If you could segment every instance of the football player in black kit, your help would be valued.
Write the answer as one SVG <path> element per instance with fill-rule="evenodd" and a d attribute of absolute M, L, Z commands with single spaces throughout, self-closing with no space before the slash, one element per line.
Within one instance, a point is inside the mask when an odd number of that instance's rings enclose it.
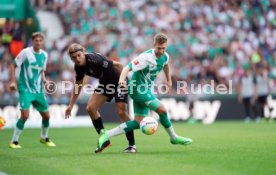
<path fill-rule="evenodd" d="M 71 114 L 71 111 L 80 93 L 82 86 L 86 84 L 86 76 L 90 76 L 99 79 L 99 86 L 95 90 L 93 94 L 90 98 L 87 105 L 86 109 L 98 134 L 105 132 L 102 120 L 100 115 L 98 111 L 103 104 L 107 101 L 110 102 L 114 96 L 115 97 L 116 111 L 120 118 L 122 122 L 130 120 L 128 116 L 126 104 L 127 104 L 127 93 L 120 93 L 117 89 L 119 77 L 123 67 L 119 62 L 109 60 L 104 56 L 98 53 L 86 53 L 84 47 L 76 43 L 72 43 L 68 48 L 68 53 L 71 59 L 75 64 L 74 70 L 75 68 L 76 76 L 75 85 L 72 92 L 70 102 L 65 112 L 65 118 L 69 118 Z M 136 149 L 133 131 L 126 133 L 127 140 L 128 138 L 129 146 L 123 152 L 130 153 L 135 153 Z M 100 149 L 96 148 L 95 153 L 100 153 L 104 149 Z M 105 148 L 111 145 L 109 141 L 104 148 Z"/>

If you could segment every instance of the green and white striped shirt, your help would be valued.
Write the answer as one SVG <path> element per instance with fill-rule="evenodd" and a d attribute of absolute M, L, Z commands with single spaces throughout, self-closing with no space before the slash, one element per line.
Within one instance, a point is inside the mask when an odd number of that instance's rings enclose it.
<path fill-rule="evenodd" d="M 151 87 L 156 77 L 163 69 L 166 64 L 168 64 L 169 60 L 169 56 L 167 52 L 166 52 L 159 58 L 157 58 L 155 54 L 154 49 L 151 49 L 141 54 L 135 59 L 128 64 L 128 65 L 133 72 L 133 74 L 129 84 L 133 86 L 135 92 L 135 87 L 142 85 L 149 90 Z"/>
<path fill-rule="evenodd" d="M 33 49 L 33 47 L 29 47 L 22 50 L 15 59 L 13 63 L 17 66 L 18 80 L 18 88 L 19 92 L 40 93 L 44 92 L 43 91 L 43 86 L 42 81 L 41 72 L 46 70 L 48 55 L 44 50 L 40 49 L 39 53 L 36 53 Z"/>

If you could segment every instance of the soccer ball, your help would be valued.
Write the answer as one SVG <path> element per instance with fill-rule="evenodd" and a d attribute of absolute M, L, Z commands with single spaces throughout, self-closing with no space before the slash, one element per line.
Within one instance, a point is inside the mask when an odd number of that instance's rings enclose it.
<path fill-rule="evenodd" d="M 140 123 L 140 128 L 143 133 L 147 135 L 151 135 L 155 133 L 156 132 L 158 127 L 158 123 L 155 118 L 151 117 L 145 117 Z"/>
<path fill-rule="evenodd" d="M 6 122 L 4 118 L 0 116 L 0 129 L 2 129 L 6 123 Z"/>

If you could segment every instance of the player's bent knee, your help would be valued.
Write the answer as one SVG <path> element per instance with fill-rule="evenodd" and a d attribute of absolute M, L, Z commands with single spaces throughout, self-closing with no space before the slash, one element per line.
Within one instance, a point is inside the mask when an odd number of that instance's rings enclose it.
<path fill-rule="evenodd" d="M 26 116 L 21 116 L 22 121 L 25 122 L 28 120 L 29 116 L 30 115 Z"/>
<path fill-rule="evenodd" d="M 43 120 L 50 120 L 50 116 L 48 115 L 46 116 L 42 116 Z"/>
<path fill-rule="evenodd" d="M 24 122 L 28 120 L 27 119 L 29 118 L 29 113 L 27 112 L 22 112 L 21 114 L 21 118 Z"/>
<path fill-rule="evenodd" d="M 135 116 L 135 121 L 138 123 L 140 123 L 143 119 L 145 117 L 141 116 Z"/>
<path fill-rule="evenodd" d="M 26 122 L 29 116 L 24 116 L 22 115 L 21 117 L 22 121 Z"/>
<path fill-rule="evenodd" d="M 48 111 L 46 112 L 41 112 L 41 117 L 42 115 L 43 120 L 49 120 L 50 119 L 50 115 Z"/>
<path fill-rule="evenodd" d="M 157 108 L 156 112 L 160 115 L 161 114 L 163 114 L 167 112 L 167 109 L 162 105 L 158 108 Z"/>
<path fill-rule="evenodd" d="M 87 105 L 86 107 L 86 111 L 89 113 L 96 113 L 97 111 L 96 107 L 95 109 L 94 106 L 90 105 Z"/>

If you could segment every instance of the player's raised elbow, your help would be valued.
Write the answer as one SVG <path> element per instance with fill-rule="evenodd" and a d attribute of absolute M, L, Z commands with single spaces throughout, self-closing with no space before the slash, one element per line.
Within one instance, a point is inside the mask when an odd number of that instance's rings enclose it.
<path fill-rule="evenodd" d="M 123 68 L 123 72 L 127 73 L 132 70 L 130 68 L 128 65 Z"/>

